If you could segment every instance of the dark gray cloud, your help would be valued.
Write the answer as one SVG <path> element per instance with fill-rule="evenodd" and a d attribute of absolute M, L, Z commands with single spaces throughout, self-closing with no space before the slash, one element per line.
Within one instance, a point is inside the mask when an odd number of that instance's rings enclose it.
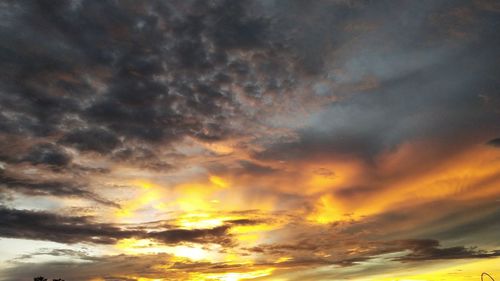
<path fill-rule="evenodd" d="M 487 146 L 488 145 L 495 147 L 500 147 L 500 138 L 494 138 L 496 139 L 491 139 L 491 140 L 487 142 Z"/>
<path fill-rule="evenodd" d="M 351 199 L 362 198 L 368 196 L 377 192 L 379 190 L 375 187 L 371 186 L 355 186 L 351 187 L 348 187 L 336 190 L 334 194 L 340 198 L 347 199 Z"/>
<path fill-rule="evenodd" d="M 242 168 L 243 172 L 246 173 L 256 175 L 260 175 L 271 174 L 277 171 L 277 170 L 271 167 L 262 165 L 249 161 L 240 161 L 239 163 Z"/>
<path fill-rule="evenodd" d="M 65 135 L 65 136 L 60 142 L 73 146 L 82 151 L 93 151 L 103 153 L 108 153 L 112 150 L 119 145 L 119 140 L 114 134 L 103 129 L 81 129 L 72 131 Z"/>
<path fill-rule="evenodd" d="M 264 99 L 266 93 L 282 93 L 294 85 L 298 76 L 304 73 L 318 73 L 328 83 L 322 94 L 344 96 L 342 85 L 354 84 L 372 77 L 378 86 L 370 89 L 366 95 L 355 95 L 334 103 L 307 128 L 300 132 L 300 142 L 270 148 L 260 157 L 300 157 L 300 152 L 331 151 L 352 152 L 371 155 L 419 135 L 452 134 L 460 128 L 490 127 L 499 117 L 484 108 L 483 101 L 495 99 L 497 64 L 493 59 L 499 43 L 494 34 L 494 11 L 466 0 L 451 5 L 445 1 L 392 4 L 386 1 L 339 1 L 308 3 L 297 1 L 211 1 L 147 2 L 141 3 L 104 1 L 56 2 L 43 1 L 34 3 L 21 1 L 7 4 L 2 26 L 3 42 L 4 69 L 10 69 L 3 79 L 1 128 L 7 133 L 40 136 L 60 136 L 61 143 L 86 151 L 108 152 L 132 140 L 169 143 L 190 136 L 207 141 L 221 140 L 237 133 L 228 121 L 244 116 L 244 110 L 227 85 L 242 87 L 248 98 Z M 456 7 L 470 11 L 473 19 L 468 21 L 450 12 Z M 458 33 L 469 35 L 462 38 L 453 37 Z M 39 42 L 37 51 L 30 47 Z"/>
<path fill-rule="evenodd" d="M 67 217 L 45 212 L 40 212 L 25 210 L 6 209 L 2 207 L 0 210 L 0 216 L 3 220 L 0 224 L 0 236 L 4 237 L 29 239 L 38 240 L 46 240 L 63 243 L 73 243 L 84 242 L 106 244 L 113 244 L 117 239 L 129 237 L 140 234 L 133 231 L 127 231 L 123 230 L 118 227 L 106 224 L 92 223 L 88 217 Z"/>
<path fill-rule="evenodd" d="M 53 166 L 58 167 L 63 167 L 68 165 L 71 161 L 71 156 L 63 150 L 58 146 L 50 143 L 41 143 L 33 146 L 23 160 L 28 161 L 36 165 L 40 164 L 44 164 Z"/>
<path fill-rule="evenodd" d="M 119 204 L 103 198 L 88 190 L 84 185 L 68 180 L 64 181 L 60 180 L 48 180 L 27 178 L 9 174 L 3 171 L 0 171 L 0 190 L 14 192 L 32 196 L 47 196 L 72 197 L 77 197 L 86 199 L 105 205 L 113 207 L 120 207 Z"/>
<path fill-rule="evenodd" d="M 338 96 L 324 111 L 314 114 L 307 126 L 299 131 L 299 139 L 294 142 L 278 143 L 255 156 L 261 159 L 273 159 L 294 160 L 328 155 L 353 154 L 371 159 L 380 153 L 394 148 L 405 142 L 421 138 L 438 138 L 447 143 L 455 143 L 460 139 L 478 144 L 498 130 L 500 116 L 493 103 L 498 97 L 497 88 L 500 82 L 496 77 L 500 71 L 497 56 L 500 43 L 491 24 L 498 23 L 498 14 L 471 1 L 461 1 L 450 4 L 445 1 L 417 2 L 404 1 L 395 6 L 386 1 L 352 1 L 353 6 L 340 17 L 343 26 L 353 32 L 338 31 L 331 44 L 339 55 L 330 60 L 330 65 L 322 70 L 326 77 L 320 86 L 322 95 Z M 315 27 L 319 23 L 309 18 L 324 13 L 332 13 L 326 4 L 304 4 L 304 17 L 310 19 Z M 463 137 L 465 130 L 476 137 L 472 140 Z M 457 16 L 458 11 L 465 11 L 470 18 Z M 325 52 L 313 52 L 325 59 Z M 318 40 L 310 40 L 311 44 L 318 44 Z M 326 38 L 325 33 L 315 37 Z M 362 83 L 374 85 L 361 87 Z M 359 36 L 353 41 L 353 34 Z M 442 21 L 448 22 L 447 28 Z"/>
<path fill-rule="evenodd" d="M 183 229 L 176 229 L 157 232 L 149 233 L 145 236 L 169 244 L 175 244 L 181 242 L 210 243 L 223 244 L 228 245 L 232 243 L 230 236 L 226 232 L 229 228 L 229 226 L 220 226 L 215 228 L 205 229 L 195 229 L 191 230 Z"/>
<path fill-rule="evenodd" d="M 0 18 L 0 34 L 5 40 L 0 41 L 0 135 L 6 139 L 1 144 L 0 159 L 11 165 L 6 168 L 12 170 L 29 168 L 13 164 L 33 164 L 38 169 L 48 168 L 63 175 L 72 177 L 109 171 L 104 167 L 93 170 L 77 161 L 80 154 L 95 153 L 89 157 L 107 157 L 110 161 L 156 171 L 172 170 L 176 167 L 155 152 L 160 148 L 165 149 L 188 137 L 207 142 L 214 142 L 245 134 L 246 128 L 235 126 L 247 118 L 252 118 L 242 105 L 241 97 L 251 99 L 281 95 L 292 87 L 297 74 L 290 65 L 296 63 L 292 49 L 281 44 L 281 37 L 277 37 L 270 17 L 256 1 L 149 1 L 140 3 L 107 1 L 35 1 L 3 2 Z M 76 183 L 9 181 L 9 185 L 17 185 L 10 191 L 35 195 L 80 196 L 107 204 L 85 188 L 78 177 Z"/>
<path fill-rule="evenodd" d="M 232 134 L 223 124 L 239 110 L 236 100 L 223 84 L 229 81 L 234 84 L 261 83 L 256 80 L 261 64 L 238 55 L 237 51 L 257 53 L 265 57 L 278 50 L 269 34 L 269 21 L 261 16 L 248 13 L 255 4 L 247 1 L 215 1 L 208 3 L 197 1 L 184 1 L 172 2 L 152 1 L 140 3 L 104 1 L 97 3 L 86 1 L 77 2 L 47 1 L 36 2 L 22 1 L 5 4 L 7 11 L 2 24 L 2 33 L 6 39 L 2 41 L 2 66 L 11 70 L 2 79 L 2 128 L 5 133 L 38 136 L 62 135 L 61 143 L 86 151 L 109 152 L 121 144 L 119 139 L 166 143 L 188 136 L 208 140 L 219 140 Z M 273 59 L 280 66 L 276 55 Z M 234 72 L 234 67 L 242 70 Z"/>
<path fill-rule="evenodd" d="M 69 244 L 78 243 L 115 244 L 119 239 L 130 238 L 150 238 L 166 244 L 176 244 L 182 242 L 205 243 L 214 243 L 224 245 L 228 245 L 232 243 L 231 236 L 226 232 L 230 228 L 230 224 L 208 229 L 170 229 L 149 231 L 139 225 L 126 227 L 107 223 L 99 223 L 93 222 L 91 217 L 69 217 L 46 212 L 26 210 L 9 209 L 2 207 L 0 209 L 0 237 L 51 241 Z"/>
<path fill-rule="evenodd" d="M 140 147 L 129 147 L 117 150 L 112 156 L 112 159 L 123 163 L 127 163 L 131 165 L 141 167 L 139 168 L 161 171 L 169 170 L 175 168 L 172 164 L 162 159 L 161 155 L 159 155 L 153 151 L 147 148 L 138 146 Z M 173 158 L 172 156 L 168 157 L 169 160 Z"/>
<path fill-rule="evenodd" d="M 482 258 L 500 257 L 500 250 L 490 251 L 479 250 L 475 248 L 467 248 L 460 246 L 444 248 L 440 248 L 439 242 L 435 240 L 407 240 L 405 241 L 401 241 L 391 242 L 392 245 L 399 245 L 401 248 L 406 249 L 412 252 L 402 257 L 396 258 L 395 260 L 406 262 L 411 261 L 441 260 L 446 259 L 459 259 Z"/>
<path fill-rule="evenodd" d="M 255 117 L 246 111 L 240 95 L 261 105 L 271 99 L 271 107 L 286 102 L 299 81 L 309 79 L 312 73 L 322 83 L 310 85 L 310 100 L 320 96 L 338 97 L 325 110 L 314 115 L 298 133 L 298 141 L 276 142 L 254 156 L 260 159 L 305 159 L 316 156 L 324 157 L 341 154 L 355 154 L 371 159 L 381 152 L 421 136 L 438 137 L 456 142 L 464 131 L 483 131 L 496 129 L 500 116 L 490 105 L 496 98 L 498 64 L 493 59 L 499 43 L 489 22 L 497 22 L 493 11 L 466 1 L 459 1 L 456 6 L 470 10 L 474 20 L 468 23 L 448 12 L 453 8 L 445 1 L 418 3 L 407 2 L 394 6 L 386 1 L 335 1 L 308 3 L 297 1 L 176 1 L 172 2 L 152 1 L 142 3 L 103 1 L 99 2 L 21 1 L 6 3 L 2 20 L 2 69 L 6 69 L 0 84 L 1 128 L 3 134 L 45 143 L 49 138 L 51 143 L 19 151 L 32 164 L 62 167 L 72 163 L 66 148 L 75 148 L 83 152 L 95 152 L 145 169 L 164 170 L 176 167 L 151 153 L 160 144 L 172 144 L 188 136 L 207 142 L 223 140 L 243 134 L 246 128 L 232 125 L 242 119 L 253 122 L 265 117 L 260 110 Z M 274 172 L 272 168 L 244 160 L 239 166 L 253 174 Z M 456 38 L 452 26 L 473 37 Z M 367 81 L 375 86 L 360 87 Z"/>
<path fill-rule="evenodd" d="M 83 250 L 61 249 L 51 249 L 43 248 L 45 249 L 40 249 L 34 252 L 28 253 L 29 254 L 24 254 L 16 258 L 16 261 L 19 261 L 33 258 L 39 256 L 44 256 L 67 257 L 75 257 L 84 260 L 92 260 L 92 259 L 87 252 Z"/>

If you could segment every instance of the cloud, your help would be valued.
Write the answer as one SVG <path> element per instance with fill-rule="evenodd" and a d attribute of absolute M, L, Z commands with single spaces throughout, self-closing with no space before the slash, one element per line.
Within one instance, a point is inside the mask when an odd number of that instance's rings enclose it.
<path fill-rule="evenodd" d="M 210 252 L 210 259 L 195 262 L 168 255 L 112 256 L 86 256 L 70 250 L 44 249 L 27 255 L 5 273 L 28 278 L 48 270 L 53 275 L 59 271 L 73 281 L 98 277 L 115 281 L 167 277 L 172 280 L 196 279 L 189 274 L 247 273 L 253 270 L 275 270 L 279 274 L 295 271 L 338 269 L 340 278 L 353 277 L 341 270 L 371 272 L 369 263 L 383 262 L 386 270 L 445 260 L 498 257 L 497 232 L 498 161 L 496 131 L 499 118 L 498 8 L 489 2 L 461 0 L 451 4 L 447 1 L 374 1 L 233 0 L 72 1 L 0 2 L 0 169 L 0 199 L 12 208 L 0 207 L 0 236 L 71 244 L 84 243 L 92 249 L 108 249 L 121 240 L 151 240 L 162 247 L 193 246 L 193 252 Z M 43 255 L 64 256 L 86 263 L 29 264 Z M 308 276 L 301 280 L 333 279 L 330 270 L 318 278 Z M 197 279 L 217 279 L 221 276 L 203 275 Z M 61 215 L 77 210 L 73 216 Z"/>
<path fill-rule="evenodd" d="M 307 239 L 291 244 L 262 245 L 249 249 L 251 252 L 263 254 L 275 255 L 279 256 L 286 255 L 292 256 L 294 259 L 286 264 L 292 266 L 296 263 L 298 265 L 305 262 L 319 265 L 324 264 L 337 265 L 345 267 L 350 266 L 354 266 L 362 262 L 376 259 L 389 254 L 396 255 L 396 258 L 389 258 L 388 260 L 403 262 L 417 262 L 437 260 L 458 259 L 493 258 L 500 255 L 499 250 L 482 250 L 475 247 L 467 248 L 463 246 L 447 247 L 440 247 L 439 240 L 429 239 L 412 239 L 388 241 L 375 241 L 349 240 L 344 237 L 340 243 L 323 239 L 320 241 L 312 241 Z M 313 260 L 313 253 L 320 253 L 323 257 L 317 257 Z M 353 248 L 346 249 L 349 246 Z"/>
<path fill-rule="evenodd" d="M 36 196 L 48 196 L 71 197 L 77 197 L 86 199 L 105 205 L 117 208 L 119 208 L 119 204 L 103 198 L 100 196 L 86 189 L 83 185 L 70 181 L 48 180 L 34 179 L 21 177 L 14 175 L 10 175 L 3 171 L 0 171 L 0 187 L 11 192 L 21 193 L 25 195 Z"/>
<path fill-rule="evenodd" d="M 68 165 L 71 161 L 71 156 L 59 147 L 56 145 L 49 143 L 42 143 L 32 147 L 28 154 L 25 156 L 24 160 L 36 165 L 40 164 L 44 164 L 53 166 L 58 167 L 63 167 Z"/>
<path fill-rule="evenodd" d="M 261 268 L 273 268 L 278 269 L 282 268 L 292 272 L 306 268 L 322 266 L 339 266 L 336 271 L 324 272 L 325 276 L 347 277 L 355 269 L 351 269 L 347 272 L 343 272 L 340 268 L 345 267 L 352 267 L 362 262 L 380 260 L 383 254 L 400 254 L 395 258 L 383 258 L 385 263 L 411 263 L 436 260 L 453 259 L 484 258 L 491 258 L 499 255 L 499 251 L 485 251 L 472 248 L 457 247 L 441 248 L 437 240 L 429 239 L 408 239 L 404 240 L 369 242 L 371 243 L 358 245 L 363 247 L 354 255 L 348 252 L 343 256 L 339 255 L 321 257 L 297 256 L 290 260 L 283 262 L 259 262 L 251 266 L 235 263 L 229 264 L 205 261 L 196 262 L 178 259 L 166 254 L 151 254 L 136 256 L 122 255 L 94 257 L 78 251 L 47 251 L 41 250 L 25 257 L 29 258 L 37 254 L 60 256 L 69 256 L 81 258 L 88 261 L 84 263 L 66 262 L 50 262 L 36 265 L 32 263 L 19 260 L 13 263 L 11 267 L 3 271 L 3 276 L 21 276 L 42 271 L 50 276 L 63 273 L 66 278 L 70 277 L 74 280 L 83 280 L 98 276 L 105 279 L 120 280 L 124 278 L 136 278 L 141 277 L 158 278 L 167 274 L 174 280 L 184 280 L 191 276 L 198 276 L 198 274 L 222 274 L 242 272 L 249 272 Z M 325 248 L 311 250 L 317 253 L 323 253 Z M 294 247 L 296 251 L 305 247 Z M 284 249 L 293 250 L 289 247 L 280 247 Z"/>
<path fill-rule="evenodd" d="M 112 156 L 113 160 L 139 167 L 143 169 L 162 171 L 173 169 L 175 168 L 175 166 L 161 159 L 162 157 L 158 155 L 153 151 L 147 148 L 139 146 L 137 147 L 130 147 L 122 149 L 115 151 Z"/>
<path fill-rule="evenodd" d="M 362 217 L 358 219 L 347 219 L 324 225 L 315 225 L 295 226 L 298 221 L 292 221 L 289 226 L 292 230 L 280 232 L 281 239 L 273 243 L 266 243 L 243 249 L 249 252 L 266 257 L 277 257 L 287 256 L 291 258 L 289 262 L 291 267 L 294 262 L 299 262 L 316 259 L 317 264 L 333 264 L 343 266 L 357 266 L 363 261 L 376 261 L 382 259 L 387 263 L 396 262 L 413 263 L 418 262 L 457 259 L 471 259 L 494 258 L 498 256 L 498 248 L 490 247 L 496 243 L 495 233 L 498 227 L 494 220 L 498 215 L 498 209 L 495 202 L 484 202 L 480 205 L 470 202 L 466 204 L 447 200 L 443 201 L 404 207 L 396 206 L 391 210 L 387 210 L 380 214 Z M 456 244 L 458 239 L 466 245 L 478 245 L 470 247 Z M 436 237 L 431 239 L 415 238 L 411 239 L 412 236 L 423 237 Z"/>
<path fill-rule="evenodd" d="M 72 131 L 65 135 L 61 142 L 74 146 L 82 151 L 94 151 L 102 153 L 108 153 L 112 150 L 119 145 L 119 141 L 117 137 L 113 134 L 105 130 L 101 129 L 82 129 L 78 130 Z"/>
<path fill-rule="evenodd" d="M 169 244 L 173 244 L 181 242 L 209 243 L 226 244 L 231 244 L 231 239 L 227 233 L 229 226 L 220 226 L 208 229 L 195 229 L 191 230 L 183 229 L 179 229 L 169 230 L 151 233 L 147 233 L 146 237 L 150 237 L 162 242 Z"/>
<path fill-rule="evenodd" d="M 34 252 L 28 254 L 24 254 L 16 258 L 15 261 L 19 262 L 19 261 L 31 259 L 41 255 L 59 257 L 73 257 L 84 260 L 91 260 L 93 259 L 87 252 L 82 250 L 62 249 L 50 249 L 46 248 L 48 249 L 40 249 Z"/>
<path fill-rule="evenodd" d="M 492 139 L 486 143 L 488 144 L 486 145 L 489 145 L 493 147 L 500 147 L 500 138 L 494 138 L 496 139 Z"/>
<path fill-rule="evenodd" d="M 330 104 L 313 113 L 308 123 L 298 131 L 298 138 L 294 141 L 278 142 L 255 154 L 258 159 L 299 160 L 348 154 L 372 160 L 382 153 L 419 138 L 435 138 L 448 142 L 456 142 L 465 130 L 475 135 L 479 132 L 494 131 L 500 118 L 493 104 L 497 98 L 494 90 L 499 81 L 489 74 L 499 72 L 498 64 L 489 59 L 496 56 L 500 40 L 489 40 L 495 37 L 484 19 L 488 13 L 478 8 L 470 1 L 462 1 L 451 7 L 443 2 L 423 3 L 406 3 L 404 7 L 387 7 L 387 2 L 345 1 L 343 6 L 333 3 L 300 4 L 293 2 L 291 11 L 302 15 L 299 20 L 309 20 L 315 40 L 309 40 L 310 44 L 321 48 L 323 41 L 330 41 L 335 57 L 329 60 L 327 53 L 321 51 L 311 52 L 313 56 L 317 56 L 328 65 L 321 71 L 326 77 L 320 84 L 324 89 L 322 94 L 337 96 Z M 441 22 L 427 19 L 442 16 L 457 10 L 468 10 L 476 20 L 461 31 L 478 37 L 474 39 L 452 39 L 448 36 L 443 36 Z M 337 15 L 332 6 L 337 6 L 338 13 L 344 9 L 348 10 L 337 25 L 350 28 L 368 26 L 368 30 L 340 30 L 336 33 L 318 32 L 324 26 L 336 26 L 319 23 L 328 16 L 320 17 L 325 12 L 333 22 Z M 359 90 L 351 85 L 368 80 L 376 81 L 375 86 Z M 459 14 L 450 21 L 459 29 L 466 17 Z M 473 142 L 480 143 L 485 135 L 477 135 Z M 389 15 L 382 11 L 397 10 L 400 12 Z M 430 44 L 419 44 L 424 41 Z M 291 12 L 285 9 L 283 13 Z"/>
<path fill-rule="evenodd" d="M 147 238 L 156 240 L 165 244 L 176 244 L 181 242 L 226 244 L 232 243 L 231 237 L 227 232 L 231 225 L 226 225 L 205 229 L 181 229 L 149 230 L 142 228 L 138 224 L 135 229 L 134 227 L 125 228 L 119 225 L 108 223 L 97 223 L 92 221 L 90 217 L 69 217 L 46 212 L 25 210 L 9 209 L 2 207 L 0 210 L 0 217 L 3 221 L 0 225 L 0 236 L 2 237 L 52 241 L 69 244 L 79 243 L 112 244 L 116 243 L 119 239 L 130 238 Z"/>
<path fill-rule="evenodd" d="M 188 162 L 168 159 L 180 146 L 193 141 L 200 144 L 221 142 L 235 138 L 247 142 L 258 128 L 253 122 L 257 116 L 274 114 L 269 103 L 260 103 L 259 99 L 266 96 L 269 101 L 289 91 L 297 74 L 291 65 L 295 64 L 293 49 L 280 44 L 281 38 L 274 36 L 271 18 L 263 12 L 259 3 L 250 1 L 215 1 L 208 3 L 197 1 L 152 2 L 138 4 L 107 1 L 95 4 L 90 1 L 71 2 L 45 1 L 35 3 L 23 2 L 5 3 L 1 19 L 2 34 L 6 39 L 1 44 L 2 67 L 0 82 L 0 131 L 2 137 L 0 159 L 6 163 L 1 167 L 10 172 L 29 169 L 33 176 L 26 180 L 24 175 L 8 182 L 18 187 L 8 190 L 26 195 L 43 195 L 80 197 L 110 205 L 110 201 L 102 198 L 103 189 L 90 190 L 102 182 L 94 183 L 104 171 L 109 174 L 119 167 L 147 170 L 151 173 L 172 171 Z M 40 176 L 40 180 L 34 181 L 35 174 Z M 241 162 L 248 167 L 250 162 Z M 266 136 L 274 137 L 272 132 Z"/>
<path fill-rule="evenodd" d="M 445 259 L 457 259 L 480 258 L 488 258 L 500 256 L 500 251 L 490 251 L 478 250 L 474 248 L 466 248 L 462 246 L 443 248 L 439 248 L 439 242 L 436 240 L 408 240 L 404 241 L 394 241 L 389 243 L 400 246 L 403 249 L 407 249 L 412 252 L 402 257 L 396 258 L 396 260 L 405 262 L 412 261 L 440 260 Z"/>
<path fill-rule="evenodd" d="M 231 81 L 233 87 L 254 84 L 263 91 L 266 82 L 255 79 L 261 69 L 238 52 L 258 53 L 265 57 L 276 51 L 272 37 L 268 36 L 270 22 L 261 16 L 250 14 L 248 8 L 256 4 L 246 1 L 218 1 L 204 4 L 194 1 L 171 3 L 156 1 L 140 4 L 104 2 L 98 4 L 83 0 L 77 4 L 60 2 L 20 2 L 9 6 L 9 17 L 4 23 L 4 34 L 10 39 L 3 42 L 5 54 L 10 54 L 2 65 L 12 70 L 3 78 L 1 99 L 5 109 L 0 120 L 7 133 L 42 137 L 62 136 L 59 143 L 85 151 L 109 153 L 121 144 L 136 140 L 152 143 L 160 142 L 167 143 L 189 136 L 208 141 L 223 139 L 236 132 L 224 125 L 243 109 L 222 81 Z M 29 48 L 43 32 L 45 37 L 37 52 Z M 239 75 L 231 69 L 237 65 L 246 70 Z M 283 63 L 275 55 L 276 67 Z"/>
<path fill-rule="evenodd" d="M 139 256 L 134 256 L 122 255 L 112 256 L 92 257 L 86 262 L 82 263 L 64 262 L 42 263 L 18 262 L 17 266 L 11 267 L 1 272 L 2 280 L 12 280 L 12 278 L 27 279 L 37 276 L 43 273 L 46 277 L 57 278 L 62 277 L 66 279 L 77 280 L 88 280 L 94 278 L 104 278 L 104 280 L 118 280 L 122 281 L 129 280 L 137 280 L 139 276 L 159 276 L 163 272 L 158 269 L 154 269 L 154 265 L 159 265 L 158 261 L 163 260 L 160 264 L 164 263 L 169 264 L 170 256 L 165 254 L 157 254 L 159 255 Z M 172 276 L 173 280 L 183 280 L 178 278 L 180 276 L 185 277 L 186 274 L 179 273 Z"/>
<path fill-rule="evenodd" d="M 158 279 L 168 275 L 169 280 L 180 281 L 192 278 L 213 279 L 217 276 L 242 276 L 246 273 L 259 272 L 259 270 L 269 269 L 270 264 L 245 265 L 236 263 L 232 264 L 215 263 L 207 262 L 195 262 L 176 258 L 168 254 L 149 254 L 140 256 L 126 255 L 108 255 L 97 257 L 91 257 L 88 261 L 79 263 L 65 262 L 48 262 L 44 263 L 18 262 L 16 265 L 5 270 L 0 273 L 0 280 L 8 280 L 13 278 L 24 279 L 32 278 L 36 275 L 37 276 L 42 272 L 48 277 L 64 276 L 64 278 L 79 281 L 88 280 L 94 278 L 100 278 L 107 281 L 115 280 L 126 281 L 138 280 L 142 278 Z"/>
<path fill-rule="evenodd" d="M 66 217 L 44 212 L 1 208 L 0 211 L 0 216 L 2 220 L 0 227 L 0 236 L 4 237 L 29 239 L 38 240 L 46 240 L 63 243 L 74 243 L 83 242 L 107 244 L 112 244 L 118 239 L 133 236 L 137 232 L 122 230 L 118 227 L 112 225 L 93 223 L 86 217 Z"/>
<path fill-rule="evenodd" d="M 242 169 L 245 174 L 262 175 L 271 174 L 277 171 L 276 170 L 276 169 L 266 166 L 257 164 L 250 161 L 240 161 L 239 164 L 241 165 Z"/>

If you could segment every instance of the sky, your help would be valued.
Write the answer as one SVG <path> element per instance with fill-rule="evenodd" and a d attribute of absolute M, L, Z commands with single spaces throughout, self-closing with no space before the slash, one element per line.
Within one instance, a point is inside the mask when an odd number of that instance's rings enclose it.
<path fill-rule="evenodd" d="M 343 280 L 366 281 L 457 281 L 480 280 L 483 271 L 500 280 L 500 2 L 493 0 L 313 0 L 160 0 L 134 1 L 46 0 L 0 1 L 0 281 L 20 281 L 42 276 L 73 281 L 304 281 Z"/>

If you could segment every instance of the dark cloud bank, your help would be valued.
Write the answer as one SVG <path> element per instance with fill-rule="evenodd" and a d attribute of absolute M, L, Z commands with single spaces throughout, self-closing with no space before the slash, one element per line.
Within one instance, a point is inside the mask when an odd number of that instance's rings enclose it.
<path fill-rule="evenodd" d="M 208 229 L 168 229 L 161 231 L 149 231 L 139 226 L 141 225 L 127 227 L 106 223 L 94 223 L 90 217 L 72 217 L 56 215 L 52 213 L 0 208 L 0 217 L 2 221 L 0 224 L 0 236 L 4 237 L 52 241 L 62 243 L 81 243 L 114 244 L 120 239 L 129 238 L 150 238 L 166 244 L 173 244 L 183 242 L 206 243 L 230 244 L 231 240 L 229 236 L 226 232 L 234 222 L 230 222 L 226 225 Z"/>
<path fill-rule="evenodd" d="M 79 166 L 74 163 L 75 154 L 89 154 L 150 170 L 168 170 L 175 167 L 153 152 L 157 146 L 167 147 L 187 137 L 207 142 L 222 140 L 245 133 L 243 128 L 227 125 L 247 115 L 239 99 L 243 97 L 254 99 L 267 95 L 280 95 L 294 85 L 296 62 L 292 49 L 285 46 L 280 35 L 272 29 L 270 17 L 258 10 L 259 3 L 247 1 L 147 1 L 139 3 L 132 1 L 7 1 L 2 3 L 0 55 L 0 120 L 2 175 L 1 189 L 25 195 L 45 195 L 65 197 L 79 197 L 110 206 L 117 206 L 88 191 L 84 184 L 86 175 L 107 170 Z M 27 179 L 18 171 L 29 168 L 25 165 L 31 165 L 47 174 L 54 173 L 49 180 L 34 177 Z"/>
<path fill-rule="evenodd" d="M 289 98 L 297 85 L 314 77 L 308 88 L 310 99 L 325 95 L 338 96 L 325 110 L 315 116 L 307 127 L 299 130 L 297 141 L 278 142 L 255 154 L 258 159 L 303 159 L 319 155 L 355 154 L 370 159 L 379 153 L 419 136 L 440 136 L 451 142 L 459 138 L 464 130 L 490 132 L 477 137 L 483 142 L 495 137 L 500 119 L 495 107 L 498 99 L 498 61 L 496 54 L 500 44 L 495 27 L 498 22 L 497 10 L 487 1 L 422 1 L 418 3 L 406 1 L 393 5 L 388 1 L 319 1 L 311 3 L 299 1 L 123 1 L 7 1 L 2 4 L 1 27 L 1 55 L 0 130 L 12 142 L 24 142 L 25 146 L 16 152 L 24 157 L 14 157 L 7 151 L 1 151 L 0 158 L 7 163 L 25 162 L 73 173 L 72 156 L 67 149 L 108 156 L 114 161 L 132 163 L 146 169 L 172 169 L 172 164 L 150 156 L 157 145 L 171 145 L 187 137 L 209 142 L 222 140 L 243 134 L 245 129 L 230 125 L 239 120 L 258 120 L 266 115 L 251 115 L 241 98 L 260 102 L 269 99 L 282 103 Z M 257 168 L 241 162 L 250 173 Z M 374 87 L 360 87 L 373 79 Z M 456 14 L 467 10 L 467 18 Z"/>
<path fill-rule="evenodd" d="M 269 19 L 248 13 L 256 3 L 245 1 L 150 1 L 138 3 L 130 1 L 121 2 L 111 1 L 15 1 L 2 4 L 5 11 L 2 18 L 2 93 L 1 98 L 2 112 L 0 129 L 5 133 L 31 137 L 56 138 L 58 144 L 84 151 L 106 153 L 133 140 L 149 143 L 169 143 L 187 136 L 207 140 L 218 140 L 232 134 L 224 124 L 240 112 L 234 94 L 229 91 L 227 84 L 256 91 L 244 91 L 247 95 L 283 90 L 288 82 L 286 64 L 280 57 L 287 52 L 270 30 Z M 46 156 L 45 161 L 59 166 L 70 160 L 61 155 Z M 269 77 L 257 83 L 258 77 L 273 72 Z"/>

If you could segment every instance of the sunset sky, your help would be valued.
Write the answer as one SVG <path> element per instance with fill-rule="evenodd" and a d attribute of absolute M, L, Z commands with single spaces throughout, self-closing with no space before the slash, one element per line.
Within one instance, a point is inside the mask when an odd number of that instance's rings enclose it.
<path fill-rule="evenodd" d="M 500 280 L 500 1 L 494 0 L 198 0 L 105 1 L 101 0 L 6 0 L 0 2 L 0 281 L 25 281 L 39 275 L 71 281 L 312 281 L 341 280 L 364 281 L 479 281 L 483 271 Z"/>

